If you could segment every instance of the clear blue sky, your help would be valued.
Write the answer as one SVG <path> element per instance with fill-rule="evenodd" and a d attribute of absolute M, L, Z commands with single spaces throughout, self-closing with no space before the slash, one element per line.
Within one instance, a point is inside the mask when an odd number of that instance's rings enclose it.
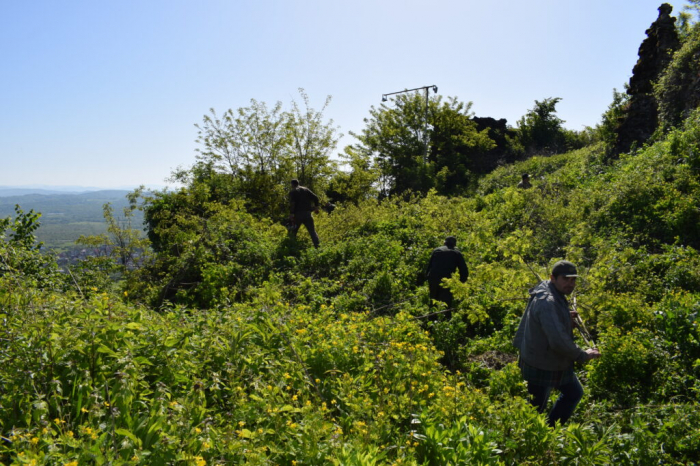
<path fill-rule="evenodd" d="M 475 115 L 507 119 L 511 126 L 539 99 L 561 97 L 557 112 L 569 129 L 596 125 L 612 99 L 613 87 L 621 91 L 631 75 L 645 31 L 656 18 L 661 0 L 479 0 L 364 0 L 342 1 L 316 0 L 116 0 L 0 0 L 0 185 L 76 185 L 106 187 L 162 185 L 173 168 L 193 164 L 196 134 L 194 126 L 211 107 L 219 112 L 248 105 L 251 98 L 271 104 L 299 99 L 297 88 L 304 87 L 314 108 L 320 108 L 327 94 L 334 98 L 325 113 L 344 133 L 337 152 L 354 141 L 348 131 L 360 132 L 371 107 L 380 105 L 382 93 L 435 84 L 441 94 L 472 102 Z M 672 2 L 676 16 L 686 2 Z"/>

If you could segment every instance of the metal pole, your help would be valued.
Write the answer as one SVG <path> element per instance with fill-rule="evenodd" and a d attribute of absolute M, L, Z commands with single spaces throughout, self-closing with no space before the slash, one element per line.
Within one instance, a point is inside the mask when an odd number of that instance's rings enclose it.
<path fill-rule="evenodd" d="M 388 100 L 388 96 L 397 94 L 410 92 L 414 91 L 425 90 L 425 103 L 424 126 L 424 133 L 423 137 L 424 149 L 424 164 L 427 164 L 428 158 L 428 119 L 429 97 L 429 90 L 432 88 L 435 93 L 437 93 L 437 85 L 432 85 L 430 86 L 425 86 L 407 90 L 388 93 L 382 95 L 382 101 L 385 102 Z"/>

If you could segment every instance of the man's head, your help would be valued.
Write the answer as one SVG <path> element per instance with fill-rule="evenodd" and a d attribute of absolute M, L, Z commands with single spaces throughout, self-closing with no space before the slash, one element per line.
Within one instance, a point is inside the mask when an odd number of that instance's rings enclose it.
<path fill-rule="evenodd" d="M 296 179 L 292 179 L 291 181 L 291 185 L 294 189 L 295 188 L 299 186 L 299 181 Z"/>
<path fill-rule="evenodd" d="M 578 276 L 576 267 L 572 262 L 562 260 L 558 262 L 553 266 L 550 278 L 551 281 L 559 292 L 565 295 L 571 294 L 575 288 L 576 284 L 576 279 Z"/>
<path fill-rule="evenodd" d="M 522 180 L 529 180 L 529 174 L 527 173 L 523 173 L 522 176 Z"/>
<path fill-rule="evenodd" d="M 448 248 L 452 249 L 456 247 L 457 241 L 456 237 L 452 236 L 449 236 L 445 239 L 445 243 L 444 243 Z"/>

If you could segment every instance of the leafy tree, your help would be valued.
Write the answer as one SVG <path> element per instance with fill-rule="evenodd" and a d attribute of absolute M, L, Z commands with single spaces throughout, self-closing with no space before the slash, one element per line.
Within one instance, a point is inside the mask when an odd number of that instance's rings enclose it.
<path fill-rule="evenodd" d="M 378 193 L 376 185 L 379 179 L 379 173 L 377 167 L 373 165 L 370 154 L 355 146 L 346 146 L 343 153 L 338 155 L 344 162 L 348 169 L 347 171 L 338 171 L 332 179 L 327 190 L 327 195 L 332 202 L 340 202 L 344 203 L 351 202 L 357 204 L 364 200 L 377 197 Z"/>
<path fill-rule="evenodd" d="M 234 198 L 244 200 L 246 208 L 251 213 L 272 218 L 280 217 L 284 210 L 288 181 L 292 178 L 299 178 L 302 183 L 317 189 L 324 189 L 336 168 L 329 155 L 335 149 L 339 136 L 332 122 L 324 122 L 323 112 L 331 101 L 329 96 L 320 112 L 309 107 L 309 99 L 303 89 L 299 89 L 304 105 L 303 109 L 293 100 L 290 111 L 284 111 L 280 101 L 271 108 L 253 99 L 250 106 L 227 111 L 220 117 L 212 110 L 197 127 L 199 147 L 196 164 L 189 170 L 178 170 L 172 175 L 175 180 L 187 185 L 193 182 L 206 183 L 210 181 L 215 183 L 216 199 L 226 203 Z"/>
<path fill-rule="evenodd" d="M 328 96 L 321 110 L 317 111 L 310 107 L 308 95 L 300 87 L 299 91 L 304 103 L 303 111 L 294 100 L 291 111 L 286 114 L 286 130 L 290 139 L 290 155 L 297 178 L 301 184 L 309 187 L 313 190 L 321 191 L 327 184 L 330 178 L 338 168 L 330 157 L 331 153 L 336 147 L 339 137 L 336 128 L 332 126 L 332 119 L 327 123 L 323 121 L 323 112 L 330 103 L 332 97 Z"/>
<path fill-rule="evenodd" d="M 391 106 L 383 103 L 379 108 L 371 107 L 370 118 L 365 119 L 366 126 L 357 137 L 359 141 L 359 148 L 373 157 L 380 174 L 378 186 L 383 196 L 411 191 L 423 193 L 436 186 L 440 192 L 458 192 L 468 175 L 471 160 L 493 147 L 493 142 L 488 138 L 486 130 L 478 133 L 475 123 L 470 120 L 469 110 L 471 105 L 460 102 L 454 97 L 443 102 L 441 96 L 432 96 L 427 103 L 423 95 L 417 94 L 398 94 Z M 442 173 L 439 181 L 435 178 L 438 173 Z M 428 141 L 428 153 L 426 158 L 426 141 Z"/>
<path fill-rule="evenodd" d="M 547 98 L 542 101 L 535 101 L 535 106 L 522 117 L 518 122 L 518 130 L 517 137 L 528 155 L 543 155 L 564 152 L 566 138 L 562 125 L 565 122 L 556 115 L 556 104 L 561 101 L 561 98 Z"/>
<path fill-rule="evenodd" d="M 613 89 L 613 100 L 606 111 L 602 116 L 602 120 L 596 129 L 597 136 L 606 145 L 606 151 L 611 151 L 615 143 L 617 136 L 617 130 L 620 120 L 624 115 L 624 110 L 629 100 L 629 95 L 625 92 L 618 92 L 617 89 Z"/>
<path fill-rule="evenodd" d="M 135 268 L 142 262 L 148 253 L 149 243 L 140 229 L 133 228 L 134 214 L 139 207 L 137 203 L 143 192 L 143 186 L 128 195 L 129 205 L 123 208 L 121 217 L 115 216 L 114 209 L 110 202 L 103 205 L 103 215 L 107 225 L 107 233 L 102 235 L 82 236 L 78 239 L 77 243 L 101 249 L 106 257 L 111 257 L 122 272 Z"/>
<path fill-rule="evenodd" d="M 7 286 L 36 286 L 40 288 L 56 288 L 63 287 L 65 283 L 65 277 L 61 275 L 54 257 L 50 254 L 43 254 L 41 250 L 42 244 L 36 241 L 35 232 L 39 227 L 41 214 L 31 210 L 26 213 L 16 204 L 15 209 L 16 215 L 14 219 L 10 217 L 0 219 L 0 288 Z"/>

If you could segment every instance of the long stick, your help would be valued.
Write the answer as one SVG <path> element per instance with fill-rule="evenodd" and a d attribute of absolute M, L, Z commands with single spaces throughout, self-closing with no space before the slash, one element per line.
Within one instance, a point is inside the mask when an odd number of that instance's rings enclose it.
<path fill-rule="evenodd" d="M 578 316 L 576 295 L 574 295 L 572 302 L 572 309 L 575 314 L 574 320 L 576 327 L 579 331 L 582 337 L 588 346 L 593 349 L 596 348 L 595 342 L 588 331 L 580 315 Z"/>

